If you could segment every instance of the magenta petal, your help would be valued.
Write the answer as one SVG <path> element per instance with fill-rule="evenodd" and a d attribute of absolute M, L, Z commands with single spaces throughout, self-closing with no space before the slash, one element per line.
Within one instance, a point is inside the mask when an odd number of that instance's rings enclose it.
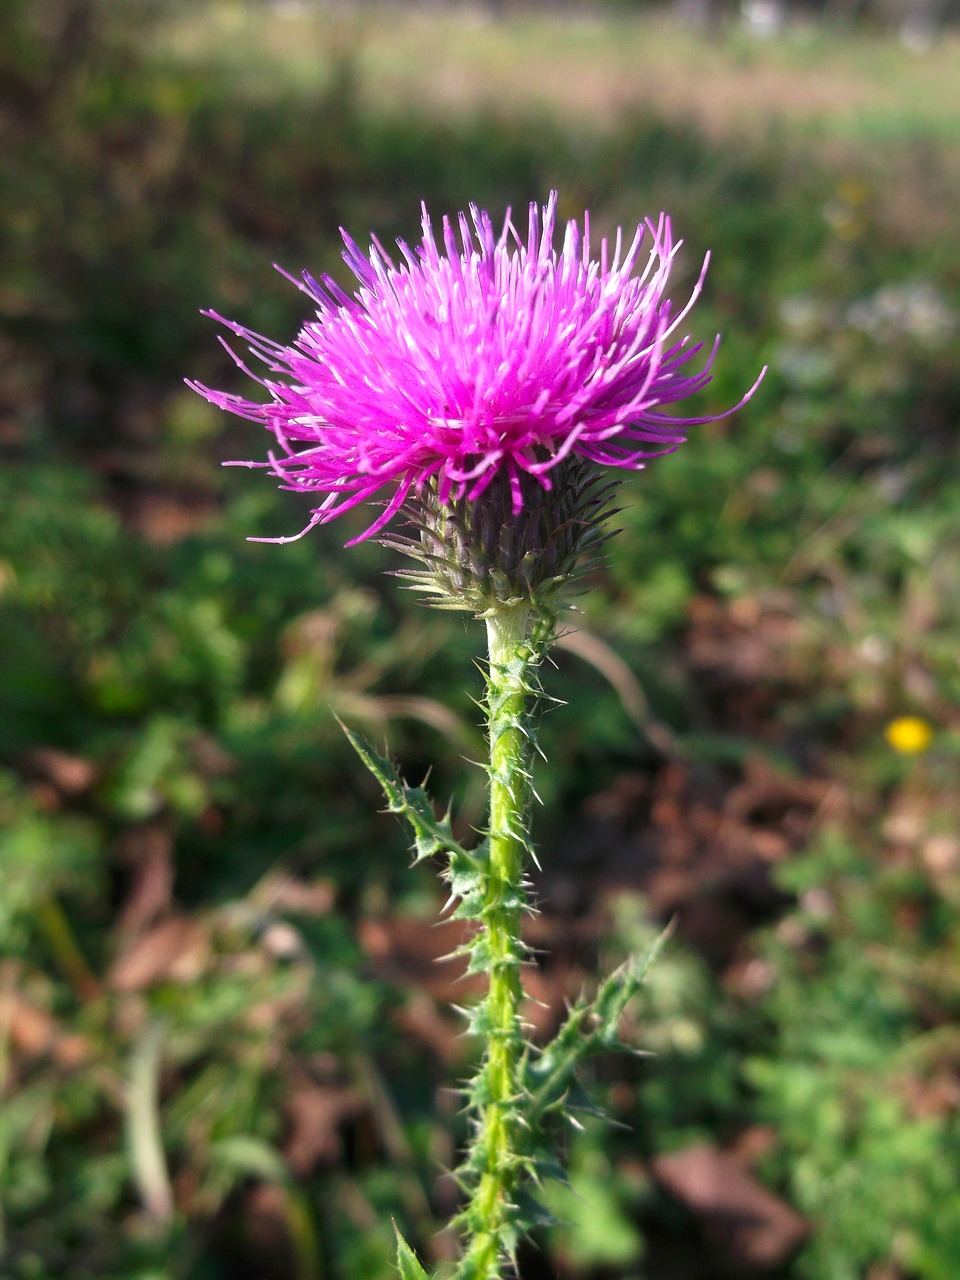
<path fill-rule="evenodd" d="M 479 501 L 498 475 L 507 484 L 515 513 L 523 505 L 523 473 L 549 487 L 552 470 L 570 456 L 629 471 L 642 469 L 645 460 L 677 449 L 687 428 L 722 416 L 671 416 L 668 410 L 709 384 L 716 345 L 699 373 L 686 371 L 702 347 L 677 332 L 702 290 L 707 258 L 686 304 L 676 310 L 665 295 L 670 268 L 678 249 L 668 216 L 638 226 L 629 241 L 618 231 L 612 251 L 604 239 L 591 259 L 589 223 L 567 222 L 557 250 L 557 195 L 554 191 L 544 207 L 530 206 L 525 240 L 508 215 L 498 237 L 488 214 L 477 208 L 441 223 L 439 245 L 425 207 L 420 245 L 399 244 L 400 256 L 393 260 L 375 239 L 366 253 L 344 232 L 343 258 L 357 282 L 352 296 L 327 276 L 295 281 L 317 308 L 292 345 L 282 346 L 218 315 L 213 317 L 244 342 L 266 372 L 260 378 L 228 347 L 236 364 L 270 394 L 264 403 L 189 382 L 194 390 L 222 409 L 261 422 L 273 433 L 280 449 L 264 463 L 238 463 L 269 467 L 288 488 L 325 496 L 303 533 L 390 489 L 384 509 L 356 541 L 377 533 L 414 493 L 436 484 L 439 501 Z M 732 410 L 750 399 L 756 383 Z"/>

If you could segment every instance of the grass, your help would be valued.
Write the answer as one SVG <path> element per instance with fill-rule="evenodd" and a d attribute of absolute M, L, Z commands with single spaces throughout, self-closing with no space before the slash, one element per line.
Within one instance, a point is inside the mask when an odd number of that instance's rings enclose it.
<path fill-rule="evenodd" d="M 364 109 L 468 120 L 479 112 L 504 121 L 550 119 L 575 136 L 612 128 L 643 116 L 691 128 L 721 144 L 764 146 L 772 140 L 800 166 L 813 163 L 861 176 L 875 190 L 877 210 L 883 224 L 904 237 L 947 233 L 960 192 L 960 35 L 948 34 L 924 54 L 910 51 L 892 34 L 825 28 L 799 21 L 775 39 L 761 39 L 732 24 L 707 34 L 663 12 L 640 11 L 636 16 L 587 10 L 566 16 L 525 11 L 494 21 L 476 9 L 434 10 L 392 5 L 306 10 L 223 4 L 179 20 L 167 32 L 168 48 L 184 62 L 226 68 L 249 95 L 270 98 L 278 91 L 311 97 L 324 92 L 346 71 Z"/>
<path fill-rule="evenodd" d="M 663 13 L 614 16 L 585 12 L 581 17 L 525 12 L 494 21 L 473 10 L 437 10 L 389 5 L 311 12 L 220 6 L 178 23 L 167 39 L 181 58 L 224 61 L 240 71 L 246 83 L 267 93 L 281 75 L 284 84 L 309 93 L 322 87 L 333 57 L 352 57 L 365 105 L 469 114 L 491 110 L 504 116 L 548 110 L 569 124 L 613 126 L 625 115 L 645 111 L 697 126 L 716 138 L 756 132 L 777 124 L 789 132 L 810 130 L 854 145 L 876 138 L 879 121 L 889 140 L 903 142 L 922 136 L 953 146 L 960 144 L 960 37 L 950 34 L 925 54 L 912 53 L 891 35 L 825 29 L 798 23 L 776 39 L 762 40 L 732 25 L 707 35 Z"/>

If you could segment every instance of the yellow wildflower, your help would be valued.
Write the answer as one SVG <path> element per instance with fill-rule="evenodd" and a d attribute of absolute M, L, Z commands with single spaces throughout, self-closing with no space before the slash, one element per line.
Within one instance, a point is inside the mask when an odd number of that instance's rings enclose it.
<path fill-rule="evenodd" d="M 926 719 L 916 716 L 902 716 L 891 720 L 886 726 L 884 735 L 888 745 L 901 754 L 918 754 L 927 750 L 933 738 L 933 728 Z"/>

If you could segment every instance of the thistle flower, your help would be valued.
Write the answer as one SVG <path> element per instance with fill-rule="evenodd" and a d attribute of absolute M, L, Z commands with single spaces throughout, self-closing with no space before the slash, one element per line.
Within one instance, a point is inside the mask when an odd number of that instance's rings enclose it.
<path fill-rule="evenodd" d="M 677 333 L 701 291 L 709 254 L 688 301 L 677 313 L 663 292 L 678 248 L 667 216 L 639 226 L 627 247 L 619 230 L 612 251 L 602 239 L 598 260 L 591 259 L 589 221 L 567 223 L 560 252 L 554 246 L 557 192 L 541 210 L 531 204 L 525 243 L 508 216 L 498 236 L 489 215 L 475 207 L 458 217 L 459 245 L 452 221 L 444 217 L 439 246 L 424 206 L 422 241 L 414 250 L 401 241 L 396 263 L 375 239 L 366 255 L 344 231 L 344 258 L 360 285 L 351 298 L 328 276 L 294 281 L 316 305 L 316 315 L 287 347 L 212 313 L 264 364 L 266 376 L 251 374 L 270 394 L 265 404 L 191 383 L 211 403 L 267 426 L 277 444 L 265 461 L 232 464 L 270 469 L 288 490 L 324 495 L 301 534 L 373 499 L 386 497 L 381 511 L 354 543 L 379 532 L 400 509 L 467 512 L 491 502 L 497 517 L 518 517 L 529 506 L 543 505 L 550 525 L 554 486 L 576 482 L 604 467 L 633 472 L 684 443 L 686 428 L 715 418 L 675 417 L 662 412 L 708 384 L 717 343 L 697 372 L 689 366 L 704 347 Z M 532 575 L 541 579 L 559 565 L 552 562 Z M 561 501 L 562 520 L 569 521 L 569 502 Z"/>
<path fill-rule="evenodd" d="M 278 443 L 265 461 L 236 464 L 271 469 L 288 489 L 322 495 L 303 533 L 373 499 L 383 507 L 358 539 L 380 533 L 402 508 L 416 535 L 381 538 L 422 563 L 406 580 L 443 607 L 468 608 L 486 618 L 489 819 L 475 849 L 460 845 L 422 787 L 411 788 L 381 759 L 351 736 L 360 756 L 382 784 L 391 812 L 406 815 L 414 832 L 417 861 L 443 851 L 456 916 L 476 926 L 463 948 L 469 972 L 487 974 L 487 991 L 469 1015 L 469 1028 L 483 1040 L 482 1058 L 465 1094 L 472 1132 L 457 1175 L 467 1199 L 456 1219 L 465 1239 L 453 1280 L 500 1280 L 514 1260 L 518 1238 L 539 1216 L 529 1188 L 556 1168 L 544 1131 L 548 1115 L 569 1110 L 577 1063 L 615 1043 L 620 1014 L 643 980 L 644 966 L 633 961 L 601 986 L 595 1001 L 576 1004 L 551 1043 L 539 1051 L 529 1044 L 521 1012 L 526 947 L 520 931 L 526 900 L 540 667 L 554 633 L 557 600 L 607 537 L 603 524 L 615 479 L 680 446 L 688 426 L 712 420 L 663 412 L 709 383 L 716 343 L 698 370 L 690 364 L 703 349 L 678 332 L 702 288 L 706 260 L 686 305 L 676 313 L 664 293 L 677 249 L 668 218 L 639 226 L 627 246 L 620 232 L 591 259 L 589 224 L 567 223 L 559 252 L 554 246 L 557 195 L 541 209 L 532 204 L 525 242 L 508 216 L 498 236 L 488 214 L 474 207 L 455 224 L 444 218 L 439 246 L 424 208 L 422 242 L 393 261 L 376 240 L 367 255 L 344 233 L 344 258 L 359 282 L 353 298 L 327 276 L 300 284 L 318 309 L 291 346 L 279 344 L 218 316 L 265 366 L 265 403 L 190 384 L 214 404 L 265 424 Z M 397 1264 L 402 1277 L 428 1279 L 407 1242 L 399 1236 Z"/>

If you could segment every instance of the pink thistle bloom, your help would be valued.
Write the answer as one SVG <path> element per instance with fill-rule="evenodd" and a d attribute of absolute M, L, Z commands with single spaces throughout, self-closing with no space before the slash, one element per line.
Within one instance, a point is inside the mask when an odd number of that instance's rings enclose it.
<path fill-rule="evenodd" d="M 688 427 L 726 416 L 681 417 L 662 412 L 709 384 L 717 342 L 698 371 L 689 368 L 704 346 L 677 334 L 702 289 L 709 254 L 686 305 L 676 312 L 664 295 L 671 266 L 682 241 L 674 241 L 669 217 L 639 225 L 627 248 L 618 230 L 612 254 L 604 238 L 596 261 L 590 257 L 589 219 L 567 222 L 560 251 L 555 248 L 556 191 L 542 210 L 531 204 L 525 243 L 508 217 L 498 236 L 488 214 L 474 206 L 459 218 L 459 246 L 452 221 L 444 217 L 439 246 L 424 206 L 422 242 L 414 249 L 399 241 L 401 260 L 394 262 L 375 239 L 366 255 L 344 231 L 344 258 L 360 284 L 351 298 L 328 276 L 296 282 L 318 308 L 290 347 L 273 341 L 211 312 L 262 362 L 267 376 L 253 376 L 271 395 L 264 404 L 192 383 L 188 384 L 219 407 L 266 425 L 278 443 L 266 461 L 232 464 L 268 468 L 291 490 L 325 495 L 300 535 L 387 491 L 385 508 L 355 542 L 378 532 L 409 499 L 431 489 L 438 504 L 478 500 L 498 477 L 508 486 L 514 515 L 522 510 L 526 476 L 549 491 L 555 467 L 570 455 L 601 466 L 640 471 L 648 459 L 677 450 Z M 238 366 L 250 374 L 243 360 L 228 347 Z M 748 401 L 760 379 L 732 410 Z"/>

